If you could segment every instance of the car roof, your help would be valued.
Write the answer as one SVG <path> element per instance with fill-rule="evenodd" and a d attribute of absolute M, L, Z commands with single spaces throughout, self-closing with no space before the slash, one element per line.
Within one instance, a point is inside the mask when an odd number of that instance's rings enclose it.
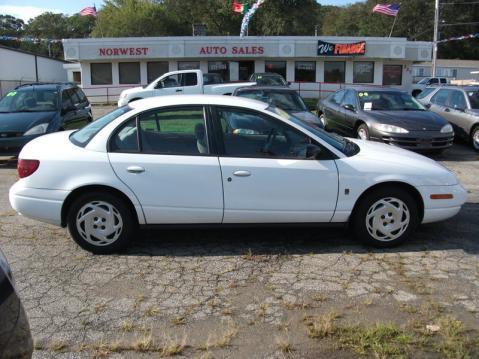
<path fill-rule="evenodd" d="M 394 88 L 374 87 L 369 87 L 365 86 L 367 87 L 356 87 L 346 88 L 343 90 L 354 90 L 358 92 L 402 92 L 404 92 L 399 89 Z"/>
<path fill-rule="evenodd" d="M 477 85 L 450 85 L 446 86 L 434 86 L 434 88 L 447 89 L 458 89 L 468 91 L 477 91 L 479 90 L 479 86 Z"/>
<path fill-rule="evenodd" d="M 128 104 L 132 109 L 147 110 L 152 108 L 161 107 L 186 105 L 210 105 L 239 107 L 243 107 L 261 111 L 266 109 L 269 105 L 259 101 L 240 97 L 221 95 L 173 95 L 171 96 L 166 96 L 152 97 L 132 102 Z"/>
<path fill-rule="evenodd" d="M 79 87 L 75 84 L 69 83 L 30 83 L 26 84 L 20 85 L 15 88 L 15 90 L 32 89 L 45 89 L 54 90 L 60 88 L 66 88 Z"/>
<path fill-rule="evenodd" d="M 255 90 L 263 90 L 281 92 L 296 92 L 296 90 L 286 86 L 245 86 L 237 89 L 235 92 L 247 92 Z"/>
<path fill-rule="evenodd" d="M 271 72 L 265 72 L 263 73 L 255 73 L 252 75 L 256 76 L 260 76 L 258 75 L 265 76 L 281 76 L 281 77 L 283 76 L 277 73 Z"/>

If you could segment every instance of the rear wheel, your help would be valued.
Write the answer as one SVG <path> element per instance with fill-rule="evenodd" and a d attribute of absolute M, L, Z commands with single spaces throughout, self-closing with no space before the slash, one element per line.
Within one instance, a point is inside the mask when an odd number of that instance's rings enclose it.
<path fill-rule="evenodd" d="M 355 236 L 366 244 L 378 247 L 391 247 L 399 244 L 406 240 L 415 229 L 419 222 L 418 206 L 412 195 L 402 189 L 396 189 L 387 187 L 375 190 L 366 195 L 361 201 L 355 211 L 352 220 L 352 226 L 354 230 Z"/>
<path fill-rule="evenodd" d="M 357 137 L 358 138 L 364 140 L 368 140 L 370 139 L 369 130 L 366 124 L 362 123 L 364 124 L 359 125 L 356 131 Z"/>
<path fill-rule="evenodd" d="M 126 247 L 130 241 L 135 229 L 135 222 L 133 221 L 131 212 L 128 207 L 123 201 L 108 193 L 96 192 L 82 195 L 72 203 L 67 216 L 67 222 L 69 231 L 72 237 L 79 246 L 86 250 L 96 254 L 107 254 L 117 252 Z"/>
<path fill-rule="evenodd" d="M 473 148 L 477 151 L 479 151 L 479 126 L 475 126 L 471 132 L 471 141 Z"/>

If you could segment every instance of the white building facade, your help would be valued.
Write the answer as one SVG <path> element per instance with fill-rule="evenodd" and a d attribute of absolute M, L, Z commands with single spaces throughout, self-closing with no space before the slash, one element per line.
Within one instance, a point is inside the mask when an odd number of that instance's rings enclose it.
<path fill-rule="evenodd" d="M 398 87 L 407 90 L 412 84 L 412 65 L 419 61 L 427 61 L 431 59 L 431 42 L 411 42 L 404 38 L 323 37 L 253 37 L 167 37 L 64 39 L 65 59 L 80 62 L 82 86 L 92 102 L 115 102 L 123 89 L 147 84 L 168 71 L 191 69 L 200 69 L 204 72 L 220 73 L 225 81 L 245 81 L 254 72 L 275 72 L 281 74 L 306 98 L 316 98 L 324 96 L 342 86 L 362 85 Z"/>

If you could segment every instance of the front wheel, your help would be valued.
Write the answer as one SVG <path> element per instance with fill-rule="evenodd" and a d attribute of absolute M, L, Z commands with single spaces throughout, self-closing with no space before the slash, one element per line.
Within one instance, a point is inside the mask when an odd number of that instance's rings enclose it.
<path fill-rule="evenodd" d="M 361 201 L 355 211 L 352 220 L 352 227 L 357 238 L 366 244 L 378 247 L 393 247 L 405 241 L 415 229 L 419 223 L 418 206 L 413 197 L 406 191 L 402 189 L 383 188 L 374 191 L 366 195 Z"/>
<path fill-rule="evenodd" d="M 80 247 L 95 254 L 107 254 L 117 252 L 126 247 L 130 241 L 135 229 L 135 222 L 133 221 L 131 212 L 125 203 L 120 199 L 108 193 L 96 192 L 81 195 L 74 201 L 69 210 L 67 218 L 68 229 L 72 237 Z"/>
<path fill-rule="evenodd" d="M 370 139 L 369 130 L 367 125 L 363 123 L 364 124 L 359 125 L 356 131 L 357 133 L 357 138 L 364 140 L 368 140 Z"/>
<path fill-rule="evenodd" d="M 473 148 L 477 151 L 479 151 L 479 126 L 477 126 L 472 130 L 471 135 L 471 141 Z"/>

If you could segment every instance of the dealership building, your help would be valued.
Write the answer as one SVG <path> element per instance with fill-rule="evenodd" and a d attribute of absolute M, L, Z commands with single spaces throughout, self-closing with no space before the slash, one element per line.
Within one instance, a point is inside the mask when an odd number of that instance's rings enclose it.
<path fill-rule="evenodd" d="M 268 37 L 249 36 L 244 38 L 234 37 L 199 36 L 193 37 L 92 38 L 84 39 L 64 39 L 65 60 L 80 62 L 82 87 L 93 102 L 114 102 L 123 89 L 147 84 L 167 72 L 178 70 L 200 69 L 204 72 L 219 73 L 225 81 L 246 81 L 253 72 L 276 72 L 292 83 L 292 87 L 298 89 L 303 97 L 312 98 L 324 96 L 342 86 L 366 85 L 377 86 L 392 86 L 406 90 L 410 87 L 413 79 L 412 65 L 418 62 L 431 61 L 432 46 L 430 42 L 409 41 L 404 38 L 351 37 L 298 37 L 294 36 Z"/>

